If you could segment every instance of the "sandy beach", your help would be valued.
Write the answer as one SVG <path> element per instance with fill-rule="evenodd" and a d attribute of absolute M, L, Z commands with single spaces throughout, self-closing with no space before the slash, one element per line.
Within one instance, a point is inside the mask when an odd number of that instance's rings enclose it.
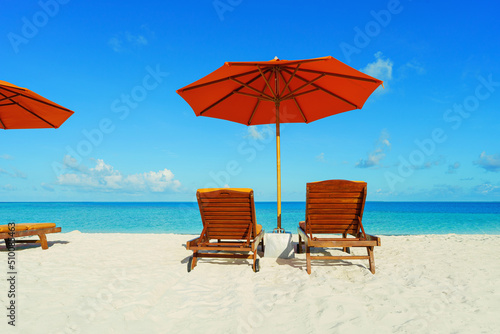
<path fill-rule="evenodd" d="M 48 235 L 49 249 L 44 251 L 35 245 L 22 245 L 17 252 L 16 328 L 7 324 L 6 307 L 0 325 L 0 332 L 77 333 L 274 333 L 356 333 L 365 331 L 383 333 L 496 333 L 500 325 L 500 280 L 500 262 L 497 252 L 500 246 L 500 236 L 470 235 L 382 236 L 382 246 L 375 249 L 376 274 L 372 275 L 362 260 L 314 262 L 310 277 L 305 271 L 305 254 L 298 254 L 294 259 L 284 260 L 261 258 L 261 271 L 254 274 L 248 261 L 242 260 L 200 260 L 198 266 L 189 274 L 186 270 L 186 262 L 191 253 L 182 246 L 194 236 L 167 234 L 91 234 L 75 232 Z M 7 255 L 3 240 L 0 244 L 0 261 L 3 273 L 0 285 L 0 305 L 8 306 Z"/>

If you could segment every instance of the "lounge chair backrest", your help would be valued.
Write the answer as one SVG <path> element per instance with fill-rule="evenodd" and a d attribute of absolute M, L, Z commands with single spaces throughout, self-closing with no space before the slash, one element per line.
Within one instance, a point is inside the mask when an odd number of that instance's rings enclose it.
<path fill-rule="evenodd" d="M 196 192 L 205 235 L 210 239 L 245 239 L 249 241 L 255 237 L 257 228 L 256 223 L 253 190 L 249 189 L 238 189 L 225 188 L 221 189 L 200 189 Z"/>
<path fill-rule="evenodd" d="M 366 182 L 351 181 L 343 180 L 330 180 L 326 181 L 307 183 L 306 210 L 306 231 L 313 239 L 313 234 L 336 234 L 345 233 L 357 236 L 364 237 L 364 230 L 362 226 L 362 218 L 366 195 L 367 186 Z"/>

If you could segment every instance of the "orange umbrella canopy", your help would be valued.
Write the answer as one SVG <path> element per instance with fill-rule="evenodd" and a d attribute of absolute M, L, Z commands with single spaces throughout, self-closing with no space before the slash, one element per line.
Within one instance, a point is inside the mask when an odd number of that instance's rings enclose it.
<path fill-rule="evenodd" d="M 275 59 L 270 61 L 254 62 L 227 62 L 220 68 L 199 80 L 176 91 L 190 104 L 196 115 L 229 120 L 247 125 L 254 125 L 280 123 L 308 123 L 332 115 L 355 109 L 361 109 L 368 97 L 382 82 L 351 67 L 330 56 L 328 57 L 293 61 Z M 279 115 L 275 112 L 279 106 Z"/>
<path fill-rule="evenodd" d="M 0 128 L 7 129 L 21 129 L 44 128 L 57 128 L 69 118 L 74 112 L 55 103 L 25 88 L 19 87 L 4 81 L 0 81 Z"/>
<path fill-rule="evenodd" d="M 247 125 L 276 124 L 277 180 L 277 232 L 283 232 L 281 225 L 281 177 L 280 146 L 280 123 L 308 123 L 329 116 L 356 109 L 361 109 L 367 99 L 375 89 L 381 85 L 382 81 L 365 74 L 329 56 L 329 57 L 293 61 L 275 59 L 270 61 L 256 62 L 226 62 L 223 66 L 197 81 L 178 90 L 177 93 L 187 101 L 197 116 L 204 116 L 227 120 Z"/>

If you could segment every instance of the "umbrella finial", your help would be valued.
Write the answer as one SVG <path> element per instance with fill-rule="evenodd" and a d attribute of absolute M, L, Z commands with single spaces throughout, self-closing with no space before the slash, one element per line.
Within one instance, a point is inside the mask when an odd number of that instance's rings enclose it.
<path fill-rule="evenodd" d="M 275 61 L 279 61 L 279 59 L 276 55 L 274 58 Z"/>

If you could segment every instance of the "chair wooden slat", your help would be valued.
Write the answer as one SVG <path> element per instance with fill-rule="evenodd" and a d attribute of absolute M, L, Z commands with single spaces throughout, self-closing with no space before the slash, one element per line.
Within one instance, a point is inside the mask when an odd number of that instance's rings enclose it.
<path fill-rule="evenodd" d="M 332 209 L 349 210 L 353 209 L 355 210 L 359 210 L 360 206 L 358 203 L 350 203 L 352 204 L 346 203 L 329 203 L 331 204 L 325 203 L 309 203 L 308 208 L 313 209 L 325 209 L 323 208 Z"/>
<path fill-rule="evenodd" d="M 356 204 L 361 203 L 362 200 L 359 198 L 311 198 L 310 201 L 311 204 Z"/>

